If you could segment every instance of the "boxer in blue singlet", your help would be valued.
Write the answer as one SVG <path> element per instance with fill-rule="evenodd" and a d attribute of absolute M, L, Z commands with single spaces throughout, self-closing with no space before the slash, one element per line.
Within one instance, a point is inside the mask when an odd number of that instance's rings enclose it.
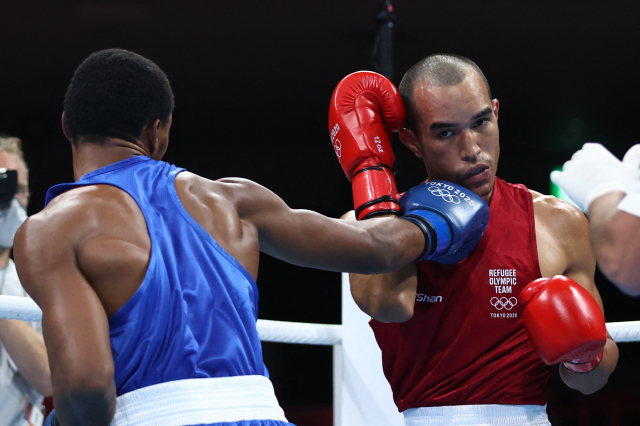
<path fill-rule="evenodd" d="M 288 424 L 276 399 L 264 365 L 256 327 L 258 294 L 255 282 L 260 250 L 293 264 L 330 270 L 370 273 L 389 272 L 416 260 L 426 246 L 422 231 L 411 222 L 392 218 L 379 218 L 357 223 L 331 219 L 310 211 L 290 209 L 280 198 L 260 185 L 241 179 L 208 180 L 161 161 L 167 147 L 174 97 L 165 74 L 154 63 L 132 52 L 114 49 L 94 53 L 79 66 L 66 93 L 62 123 L 65 135 L 72 143 L 75 183 L 55 186 L 49 190 L 45 210 L 29 218 L 14 240 L 16 264 L 24 287 L 43 310 L 43 330 L 51 366 L 55 411 L 46 421 L 53 425 L 137 425 L 141 424 L 271 426 Z"/>

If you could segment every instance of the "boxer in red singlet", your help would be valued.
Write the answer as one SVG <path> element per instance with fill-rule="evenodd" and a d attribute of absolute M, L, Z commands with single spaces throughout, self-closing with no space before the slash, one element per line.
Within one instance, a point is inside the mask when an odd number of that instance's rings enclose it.
<path fill-rule="evenodd" d="M 552 367 L 544 363 L 534 349 L 523 325 L 523 309 L 526 302 L 518 299 L 523 288 L 534 279 L 562 274 L 574 280 L 591 295 L 602 311 L 602 302 L 594 283 L 595 261 L 589 245 L 587 220 L 579 210 L 560 200 L 499 179 L 496 175 L 499 154 L 498 101 L 491 97 L 487 80 L 475 63 L 465 58 L 447 55 L 435 55 L 423 59 L 406 73 L 399 87 L 407 113 L 406 127 L 400 134 L 403 141 L 416 156 L 423 159 L 430 180 L 447 180 L 463 186 L 480 196 L 490 205 L 490 219 L 484 235 L 470 255 L 455 265 L 442 264 L 427 260 L 384 275 L 350 275 L 351 291 L 358 306 L 372 317 L 371 325 L 382 352 L 384 372 L 391 386 L 398 409 L 404 413 L 406 425 L 447 424 L 493 424 L 548 425 L 545 406 L 550 393 Z M 567 386 L 588 394 L 603 387 L 618 361 L 616 343 L 602 330 L 604 349 L 597 361 L 582 369 L 573 369 L 570 356 L 560 369 L 560 375 Z M 542 326 L 552 330 L 555 319 Z"/>

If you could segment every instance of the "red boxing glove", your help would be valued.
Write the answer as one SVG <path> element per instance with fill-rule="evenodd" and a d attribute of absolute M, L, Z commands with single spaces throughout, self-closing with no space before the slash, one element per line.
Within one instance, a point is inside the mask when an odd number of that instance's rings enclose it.
<path fill-rule="evenodd" d="M 519 298 L 524 307 L 523 316 L 524 327 L 529 339 L 539 356 L 546 364 L 550 365 L 560 362 L 570 371 L 580 373 L 591 371 L 600 363 L 607 338 L 607 332 L 604 317 L 598 304 L 588 291 L 571 279 L 561 275 L 550 278 L 541 278 L 530 283 L 522 291 Z"/>
<path fill-rule="evenodd" d="M 360 220 L 383 214 L 399 214 L 398 198 L 393 171 L 395 160 L 390 144 L 391 133 L 403 129 L 405 122 L 405 109 L 401 98 L 396 88 L 387 78 L 374 72 L 360 71 L 347 76 L 338 84 L 332 96 L 329 112 L 329 128 L 332 144 L 341 165 L 347 177 L 352 183 L 352 187 L 356 217 Z"/>

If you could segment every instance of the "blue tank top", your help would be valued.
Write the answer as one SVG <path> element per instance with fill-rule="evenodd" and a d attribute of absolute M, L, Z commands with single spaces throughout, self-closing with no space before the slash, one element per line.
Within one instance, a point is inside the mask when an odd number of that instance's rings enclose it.
<path fill-rule="evenodd" d="M 107 166 L 87 174 L 74 183 L 56 185 L 48 190 L 46 204 L 58 195 L 79 186 L 106 184 L 116 186 L 130 195 L 137 203 L 146 221 L 151 241 L 151 254 L 145 278 L 136 292 L 119 311 L 109 318 L 110 340 L 115 369 L 115 379 L 118 395 L 151 385 L 180 379 L 258 375 L 269 376 L 263 361 L 260 339 L 256 330 L 258 294 L 257 286 L 251 275 L 204 230 L 188 213 L 180 202 L 174 183 L 176 175 L 184 169 L 143 156 L 137 156 Z"/>

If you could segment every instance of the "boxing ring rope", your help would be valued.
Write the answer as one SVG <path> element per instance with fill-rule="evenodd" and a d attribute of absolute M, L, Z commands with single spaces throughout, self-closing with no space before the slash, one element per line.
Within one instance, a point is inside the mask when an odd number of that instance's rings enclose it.
<path fill-rule="evenodd" d="M 264 320 L 260 319 L 256 322 L 261 341 L 281 343 L 319 345 L 326 345 L 330 346 L 342 344 L 342 325 L 336 325 Z M 0 319 L 17 319 L 25 321 L 42 321 L 42 312 L 33 300 L 23 297 L 0 295 Z M 640 321 L 606 323 L 607 329 L 616 343 L 640 341 Z"/>
<path fill-rule="evenodd" d="M 261 341 L 269 342 L 333 346 L 341 343 L 342 339 L 341 325 L 318 324 L 264 320 L 257 320 L 257 327 Z M 0 319 L 17 319 L 25 321 L 42 321 L 42 311 L 31 298 L 0 295 Z"/>
<path fill-rule="evenodd" d="M 380 352 L 373 338 L 371 330 L 367 324 L 368 317 L 358 309 L 350 296 L 348 281 L 348 274 L 343 274 L 343 285 L 342 292 L 343 314 L 342 325 L 317 324 L 263 320 L 257 320 L 257 329 L 261 340 L 267 342 L 333 346 L 333 392 L 334 426 L 400 426 L 404 423 L 393 402 L 390 388 L 384 377 L 380 361 Z M 0 295 L 0 318 L 15 319 L 27 321 L 42 321 L 42 311 L 30 298 Z M 640 341 L 640 321 L 607 323 L 607 328 L 615 342 L 631 342 Z"/>

